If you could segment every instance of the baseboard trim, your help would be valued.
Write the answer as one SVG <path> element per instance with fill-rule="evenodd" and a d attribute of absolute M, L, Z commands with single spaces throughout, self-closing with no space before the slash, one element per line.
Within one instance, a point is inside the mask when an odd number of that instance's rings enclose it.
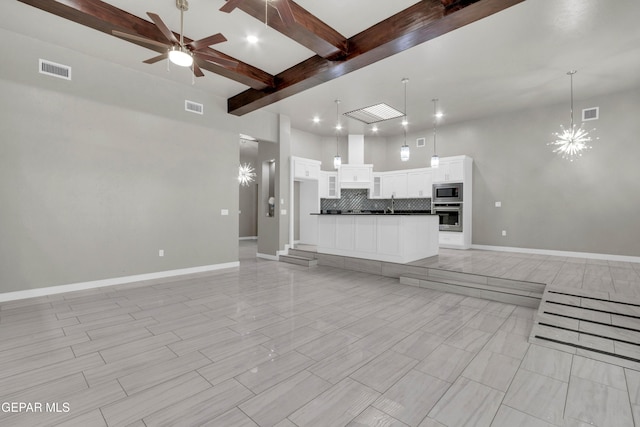
<path fill-rule="evenodd" d="M 505 252 L 510 252 L 558 256 L 577 258 L 595 259 L 604 260 L 640 263 L 640 257 L 620 255 L 579 252 L 553 250 L 526 248 L 497 246 L 472 244 L 471 249 L 487 250 Z"/>
<path fill-rule="evenodd" d="M 91 289 L 130 283 L 192 274 L 239 267 L 239 261 L 233 262 L 165 271 L 113 278 L 84 282 L 18 291 L 4 293 L 0 293 L 0 302 L 4 302 L 35 297 L 51 295 L 68 292 Z"/>
<path fill-rule="evenodd" d="M 239 240 L 256 240 L 259 238 L 256 236 L 249 236 L 245 237 L 239 237 Z"/>
<path fill-rule="evenodd" d="M 276 256 L 267 254 L 257 253 L 256 256 L 258 258 L 275 261 L 278 261 L 279 259 L 277 255 Z"/>

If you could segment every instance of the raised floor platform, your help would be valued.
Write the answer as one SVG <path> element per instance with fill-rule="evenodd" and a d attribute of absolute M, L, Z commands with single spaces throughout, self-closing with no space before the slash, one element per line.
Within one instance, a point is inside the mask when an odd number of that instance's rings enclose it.
<path fill-rule="evenodd" d="M 289 249 L 289 255 L 299 259 L 312 259 L 317 261 L 318 265 L 330 266 L 350 270 L 365 272 L 382 276 L 398 278 L 401 284 L 426 288 L 523 306 L 538 308 L 546 284 L 456 271 L 411 264 L 404 264 L 325 254 L 320 254 L 310 249 Z M 282 261 L 288 262 L 286 258 Z"/>

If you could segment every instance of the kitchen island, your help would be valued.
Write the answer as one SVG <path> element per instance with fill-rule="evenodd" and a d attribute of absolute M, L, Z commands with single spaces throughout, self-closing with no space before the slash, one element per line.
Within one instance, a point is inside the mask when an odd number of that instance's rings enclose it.
<path fill-rule="evenodd" d="M 437 215 L 408 213 L 382 214 L 344 213 L 340 214 L 317 214 L 318 226 L 317 252 L 328 254 L 399 263 L 407 263 L 421 259 L 438 255 L 439 237 L 439 219 Z"/>

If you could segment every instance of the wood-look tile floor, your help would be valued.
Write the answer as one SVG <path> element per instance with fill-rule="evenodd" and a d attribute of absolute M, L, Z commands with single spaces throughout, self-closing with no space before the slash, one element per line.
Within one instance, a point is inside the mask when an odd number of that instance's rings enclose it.
<path fill-rule="evenodd" d="M 634 426 L 634 416 L 640 426 L 640 372 L 527 342 L 536 310 L 402 285 L 395 279 L 326 267 L 307 268 L 255 258 L 255 243 L 240 242 L 241 267 L 185 279 L 113 287 L 0 303 L 0 426 L 175 426 L 416 426 L 423 427 L 446 426 Z M 638 287 L 638 270 L 633 264 L 551 259 L 545 257 L 454 251 L 437 261 L 454 270 L 512 274 L 525 280 L 543 276 L 578 287 L 604 281 L 614 287 Z M 43 404 L 43 412 L 12 412 L 11 403 Z M 59 412 L 44 411 L 46 404 Z"/>

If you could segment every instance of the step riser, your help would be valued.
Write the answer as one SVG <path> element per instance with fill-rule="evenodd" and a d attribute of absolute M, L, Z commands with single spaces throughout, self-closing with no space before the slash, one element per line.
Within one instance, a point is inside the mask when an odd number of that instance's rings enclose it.
<path fill-rule="evenodd" d="M 289 257 L 282 255 L 279 257 L 279 261 L 287 263 L 292 264 L 308 267 L 317 266 L 317 260 L 313 259 L 301 259 Z"/>
<path fill-rule="evenodd" d="M 516 280 L 506 279 L 495 277 L 485 276 L 466 273 L 442 270 L 429 268 L 427 274 L 429 279 L 446 283 L 456 283 L 460 284 L 469 283 L 499 287 L 510 289 L 515 289 L 530 292 L 542 293 L 546 285 L 541 283 L 527 282 Z"/>
<path fill-rule="evenodd" d="M 411 286 L 415 286 L 445 292 L 452 293 L 511 304 L 532 308 L 537 308 L 540 302 L 540 298 L 503 293 L 503 292 L 462 285 L 458 284 L 459 282 L 455 284 L 431 281 L 427 280 L 401 276 L 400 283 Z M 472 285 L 477 286 L 477 284 Z"/>
<path fill-rule="evenodd" d="M 316 256 L 318 254 L 310 251 L 301 250 L 297 249 L 289 249 L 288 252 L 289 255 L 297 256 L 310 259 L 316 259 Z"/>

